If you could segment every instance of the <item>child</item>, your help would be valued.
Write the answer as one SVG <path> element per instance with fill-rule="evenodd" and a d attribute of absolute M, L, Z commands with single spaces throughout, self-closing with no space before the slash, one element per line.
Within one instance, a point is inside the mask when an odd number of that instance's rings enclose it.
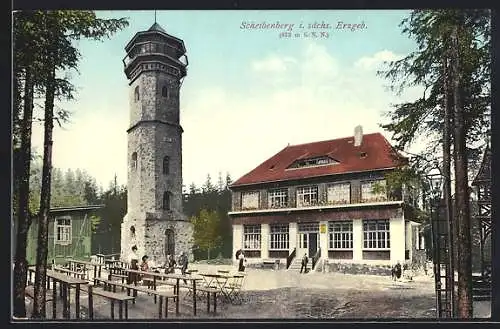
<path fill-rule="evenodd" d="M 148 256 L 146 255 L 145 254 L 142 258 L 142 262 L 140 266 L 140 270 L 145 272 L 149 271 Z M 142 278 L 148 278 L 151 276 L 145 275 L 143 275 Z"/>

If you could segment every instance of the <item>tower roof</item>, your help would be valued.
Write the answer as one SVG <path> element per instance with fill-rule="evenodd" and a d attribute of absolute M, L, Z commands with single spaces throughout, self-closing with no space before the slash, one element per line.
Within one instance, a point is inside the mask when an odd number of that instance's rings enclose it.
<path fill-rule="evenodd" d="M 128 52 L 132 47 L 136 41 L 139 41 L 144 38 L 147 38 L 153 35 L 160 35 L 167 39 L 170 42 L 172 42 L 178 45 L 183 53 L 187 52 L 186 51 L 183 40 L 180 39 L 169 34 L 156 22 L 147 30 L 137 32 L 131 40 L 127 44 L 124 49 Z"/>
<path fill-rule="evenodd" d="M 150 31 L 156 31 L 166 33 L 166 31 L 156 22 L 147 30 Z"/>

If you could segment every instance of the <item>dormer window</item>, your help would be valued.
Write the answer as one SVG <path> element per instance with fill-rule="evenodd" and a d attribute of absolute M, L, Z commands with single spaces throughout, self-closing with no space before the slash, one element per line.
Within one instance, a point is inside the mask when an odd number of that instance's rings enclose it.
<path fill-rule="evenodd" d="M 297 160 L 291 165 L 286 169 L 295 169 L 307 167 L 311 167 L 327 165 L 338 164 L 339 162 L 327 156 L 323 156 L 321 157 L 317 157 L 305 159 L 301 159 Z"/>

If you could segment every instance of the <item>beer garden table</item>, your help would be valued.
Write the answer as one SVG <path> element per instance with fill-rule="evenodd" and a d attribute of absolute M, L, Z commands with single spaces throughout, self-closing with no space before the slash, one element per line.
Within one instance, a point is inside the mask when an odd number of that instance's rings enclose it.
<path fill-rule="evenodd" d="M 75 304 L 76 318 L 79 319 L 80 317 L 80 288 L 82 284 L 88 284 L 88 281 L 76 278 L 47 269 L 46 271 L 47 283 L 47 288 L 51 287 L 50 286 L 50 278 L 53 282 L 52 289 L 53 287 L 53 301 L 52 306 L 53 310 L 53 318 L 56 318 L 56 297 L 57 293 L 56 284 L 58 281 L 62 293 L 63 303 L 63 316 L 66 320 L 70 318 L 70 290 L 71 286 L 75 286 Z M 28 269 L 33 272 L 36 270 L 33 268 Z"/>
<path fill-rule="evenodd" d="M 227 290 L 226 287 L 230 279 L 239 278 L 245 277 L 243 276 L 245 275 L 237 273 L 233 274 L 225 273 L 200 273 L 199 275 L 203 277 L 207 287 L 214 287 L 219 290 L 224 296 L 227 300 L 232 301 Z"/>
<path fill-rule="evenodd" d="M 180 313 L 179 312 L 179 296 L 180 280 L 192 281 L 193 299 L 193 313 L 196 317 L 196 301 L 197 303 L 196 294 L 196 282 L 204 279 L 199 276 L 191 275 L 173 274 L 158 273 L 156 272 L 125 269 L 122 270 L 126 272 L 149 276 L 153 278 L 153 289 L 156 290 L 156 284 L 157 278 L 161 278 L 174 279 L 176 280 L 176 284 L 175 289 L 177 295 L 176 302 L 176 314 Z"/>

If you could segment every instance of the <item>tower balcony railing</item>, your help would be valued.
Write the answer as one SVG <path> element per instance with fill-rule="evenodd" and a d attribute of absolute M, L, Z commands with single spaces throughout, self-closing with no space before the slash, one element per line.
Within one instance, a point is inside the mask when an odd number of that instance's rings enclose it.
<path fill-rule="evenodd" d="M 177 56 L 175 55 L 181 53 L 180 49 L 176 47 L 162 42 L 152 41 L 146 41 L 148 42 L 137 43 L 127 54 L 122 61 L 125 67 L 133 61 L 137 56 L 142 55 L 166 55 L 172 58 L 172 59 L 180 61 L 183 64 L 187 66 L 188 62 L 187 56 L 184 54 L 179 58 L 173 58 Z"/>

